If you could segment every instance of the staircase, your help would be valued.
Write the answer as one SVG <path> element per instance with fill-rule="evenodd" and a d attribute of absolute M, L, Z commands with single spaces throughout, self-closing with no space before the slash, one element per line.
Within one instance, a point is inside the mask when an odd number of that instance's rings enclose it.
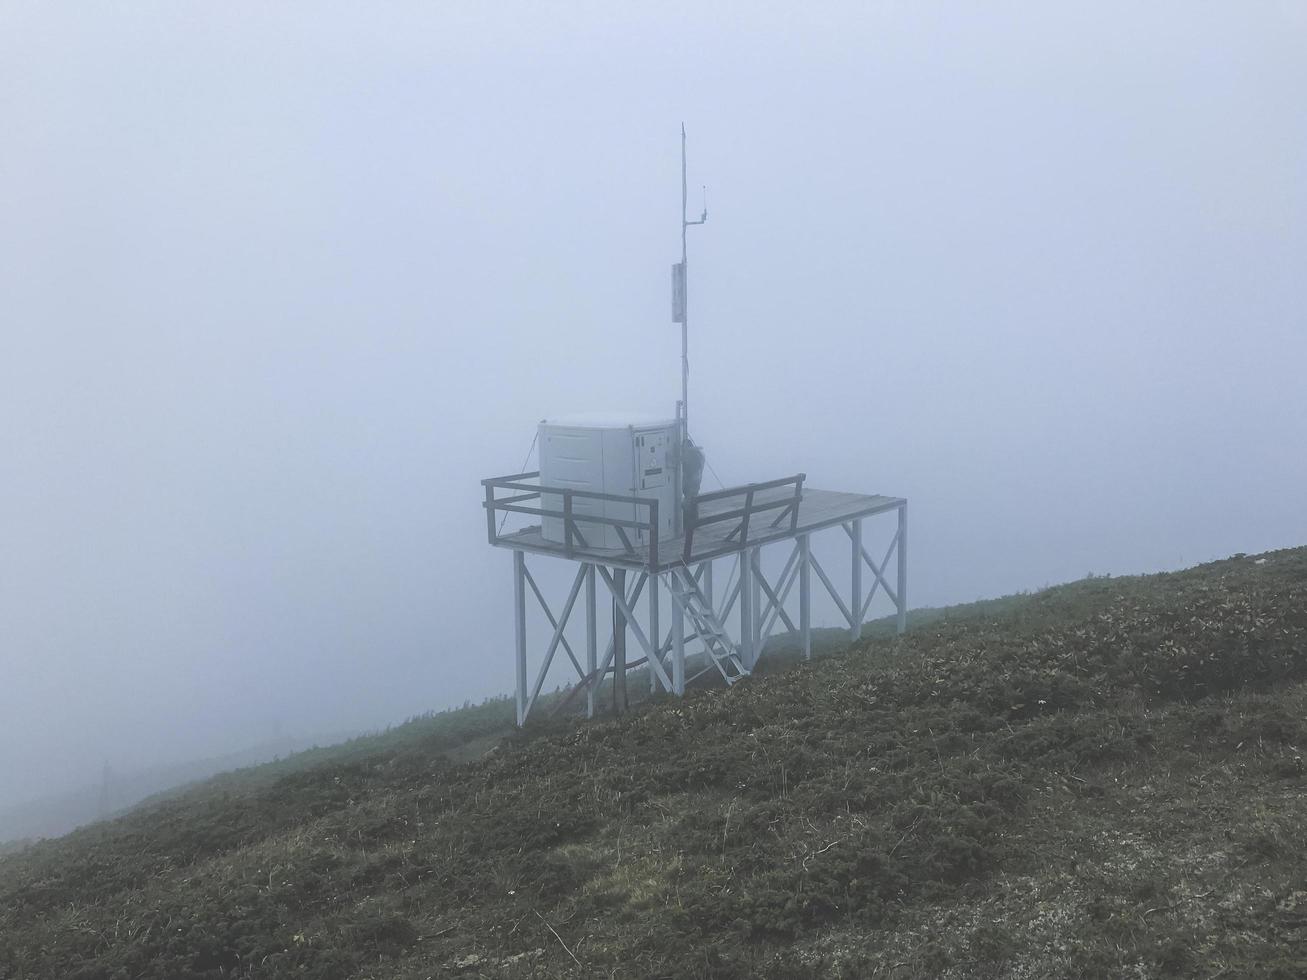
<path fill-rule="evenodd" d="M 695 636 L 703 642 L 711 664 L 685 682 L 688 684 L 715 666 L 729 686 L 750 673 L 743 664 L 737 647 L 726 631 L 688 567 L 681 565 L 672 568 L 665 577 L 674 601 L 693 625 Z"/>

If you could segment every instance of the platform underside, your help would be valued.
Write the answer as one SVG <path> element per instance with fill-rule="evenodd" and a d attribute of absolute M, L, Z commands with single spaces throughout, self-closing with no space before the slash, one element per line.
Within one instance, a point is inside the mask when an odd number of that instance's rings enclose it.
<path fill-rule="evenodd" d="M 895 509 L 906 503 L 903 498 L 811 489 L 804 486 L 796 522 L 786 513 L 778 526 L 771 526 L 777 511 L 755 515 L 742 543 L 736 520 L 703 526 L 693 534 L 690 562 L 736 553 L 768 542 L 790 538 Z M 562 544 L 544 539 L 539 524 L 500 537 L 494 542 L 497 546 L 619 567 L 649 569 L 649 548 L 645 545 L 636 545 L 632 551 L 575 546 L 569 556 Z M 682 565 L 685 560 L 685 538 L 677 537 L 658 542 L 658 571 Z M 739 500 L 724 499 L 702 505 L 701 518 L 740 507 Z M 774 500 L 787 500 L 793 495 L 789 489 L 780 488 L 769 497 L 766 491 L 757 494 L 757 504 Z"/>

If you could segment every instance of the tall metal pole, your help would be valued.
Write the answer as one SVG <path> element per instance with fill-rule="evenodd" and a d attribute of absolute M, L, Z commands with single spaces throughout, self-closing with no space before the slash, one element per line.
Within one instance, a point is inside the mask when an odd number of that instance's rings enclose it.
<path fill-rule="evenodd" d="M 682 331 L 682 355 L 681 359 L 682 377 L 681 413 L 683 430 L 683 437 L 688 437 L 688 381 L 689 373 L 688 350 L 688 264 L 687 233 L 689 226 L 700 225 L 706 222 L 707 214 L 706 202 L 700 218 L 696 220 L 688 220 L 688 196 L 686 132 L 682 122 L 682 239 L 681 282 L 682 291 L 681 306 L 679 311 Z"/>
<path fill-rule="evenodd" d="M 688 437 L 688 380 L 689 374 L 688 351 L 688 270 L 687 233 L 689 225 L 687 211 L 687 202 L 688 196 L 686 134 L 684 123 L 682 123 L 682 259 L 681 257 L 683 291 L 681 323 L 682 344 L 681 361 L 682 387 L 681 405 L 683 430 L 682 435 L 683 439 Z"/>

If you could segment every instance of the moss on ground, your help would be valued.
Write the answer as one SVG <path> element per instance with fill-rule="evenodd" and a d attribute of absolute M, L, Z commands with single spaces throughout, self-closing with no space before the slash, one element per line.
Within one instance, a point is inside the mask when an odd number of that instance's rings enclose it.
<path fill-rule="evenodd" d="M 1169 576 L 1088 580 L 961 616 L 940 616 L 901 639 L 875 639 L 843 654 L 681 701 L 658 700 L 623 721 L 556 721 L 507 739 L 479 760 L 456 766 L 445 757 L 450 745 L 421 728 L 247 779 L 215 783 L 104 825 L 0 859 L 0 977 L 152 978 L 663 977 L 794 977 L 1307 976 L 1307 788 L 1301 755 L 1307 727 L 1307 551 L 1223 561 Z"/>

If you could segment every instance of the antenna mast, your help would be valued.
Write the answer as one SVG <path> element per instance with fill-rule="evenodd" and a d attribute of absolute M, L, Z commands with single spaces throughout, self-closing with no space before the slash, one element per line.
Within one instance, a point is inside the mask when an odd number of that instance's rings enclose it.
<path fill-rule="evenodd" d="M 687 211 L 688 197 L 686 146 L 686 132 L 683 122 L 681 129 L 682 145 L 682 253 L 681 262 L 673 268 L 673 320 L 681 324 L 682 344 L 681 364 L 682 374 L 682 394 L 679 406 L 683 438 L 688 438 L 688 384 L 689 372 L 688 349 L 688 280 L 687 231 L 690 226 L 706 223 L 707 214 L 705 189 L 703 210 L 699 219 L 689 221 Z"/>

